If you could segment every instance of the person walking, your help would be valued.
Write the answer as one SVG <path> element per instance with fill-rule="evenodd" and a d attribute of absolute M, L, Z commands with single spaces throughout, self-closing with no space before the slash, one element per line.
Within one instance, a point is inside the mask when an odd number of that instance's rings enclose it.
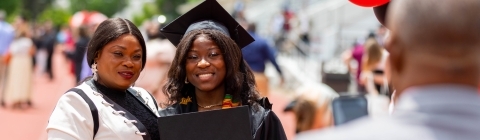
<path fill-rule="evenodd" d="M 248 24 L 247 30 L 250 34 L 250 35 L 256 40 L 241 50 L 245 60 L 250 67 L 254 74 L 257 89 L 261 95 L 261 96 L 266 97 L 269 95 L 269 79 L 265 74 L 265 70 L 267 61 L 271 62 L 279 74 L 280 76 L 280 83 L 283 84 L 284 79 L 280 68 L 276 60 L 275 52 L 274 48 L 269 45 L 265 39 L 259 36 L 256 32 L 256 24 Z M 246 24 L 246 21 L 240 21 L 241 24 Z"/>

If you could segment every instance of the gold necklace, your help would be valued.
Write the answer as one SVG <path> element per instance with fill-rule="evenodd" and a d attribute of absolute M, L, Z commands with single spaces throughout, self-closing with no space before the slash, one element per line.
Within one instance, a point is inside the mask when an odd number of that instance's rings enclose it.
<path fill-rule="evenodd" d="M 198 106 L 205 109 L 209 109 L 209 108 L 217 106 L 220 106 L 224 103 L 216 104 L 212 105 L 202 106 L 197 103 Z"/>

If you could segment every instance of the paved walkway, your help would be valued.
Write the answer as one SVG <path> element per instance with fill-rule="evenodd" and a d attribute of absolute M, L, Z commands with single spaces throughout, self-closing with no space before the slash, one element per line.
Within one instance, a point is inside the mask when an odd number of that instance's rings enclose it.
<path fill-rule="evenodd" d="M 33 88 L 33 100 L 34 108 L 23 110 L 13 110 L 9 108 L 0 108 L 0 140 L 46 140 L 46 133 L 45 129 L 49 117 L 59 97 L 67 90 L 75 85 L 74 76 L 69 71 L 69 62 L 62 56 L 61 52 L 56 51 L 53 58 L 54 72 L 55 79 L 53 81 L 49 81 L 46 75 L 38 72 L 35 72 Z M 293 139 L 294 131 L 294 121 L 293 114 L 284 113 L 282 112 L 283 108 L 289 101 L 287 97 L 283 96 L 286 93 L 271 93 L 270 100 L 273 104 L 274 112 L 276 112 L 282 122 L 289 139 Z M 278 90 L 272 90 L 272 92 L 282 92 Z"/>

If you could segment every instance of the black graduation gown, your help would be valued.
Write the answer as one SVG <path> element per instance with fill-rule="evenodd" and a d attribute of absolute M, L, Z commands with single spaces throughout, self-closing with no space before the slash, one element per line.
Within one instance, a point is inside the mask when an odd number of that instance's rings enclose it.
<path fill-rule="evenodd" d="M 250 106 L 252 124 L 252 128 L 253 132 L 254 140 L 287 140 L 285 132 L 281 123 L 279 119 L 276 115 L 271 109 L 272 105 L 265 96 L 252 106 Z M 181 103 L 177 103 L 171 106 L 161 110 L 159 112 L 160 117 L 186 113 L 193 112 L 198 112 L 198 107 L 194 93 L 193 95 L 187 97 L 188 100 L 182 101 Z"/>

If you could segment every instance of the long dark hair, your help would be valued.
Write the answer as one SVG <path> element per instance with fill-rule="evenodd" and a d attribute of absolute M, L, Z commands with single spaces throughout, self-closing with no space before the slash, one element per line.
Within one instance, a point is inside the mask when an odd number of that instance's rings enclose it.
<path fill-rule="evenodd" d="M 241 50 L 233 40 L 219 31 L 210 29 L 201 29 L 199 30 L 193 30 L 183 37 L 177 48 L 175 57 L 168 73 L 168 80 L 166 84 L 163 88 L 164 93 L 169 99 L 166 105 L 169 106 L 180 101 L 182 97 L 186 96 L 189 92 L 193 92 L 195 87 L 191 84 L 185 84 L 184 80 L 186 77 L 186 55 L 195 40 L 202 35 L 215 42 L 218 46 L 224 56 L 224 60 L 226 69 L 226 75 L 223 84 L 225 84 L 225 91 L 232 95 L 234 100 L 240 100 L 243 105 L 253 105 L 259 97 L 258 93 L 255 88 L 255 82 L 253 74 L 246 62 L 244 61 Z"/>
<path fill-rule="evenodd" d="M 137 27 L 130 21 L 126 19 L 118 18 L 113 18 L 104 21 L 98 26 L 96 30 L 88 44 L 87 53 L 87 61 L 90 67 L 94 62 L 95 58 L 97 57 L 99 52 L 105 47 L 105 45 L 121 36 L 125 34 L 130 34 L 134 36 L 139 42 L 141 46 L 142 50 L 142 67 L 141 69 L 142 71 L 146 62 L 146 47 L 144 39 L 141 33 Z"/>

